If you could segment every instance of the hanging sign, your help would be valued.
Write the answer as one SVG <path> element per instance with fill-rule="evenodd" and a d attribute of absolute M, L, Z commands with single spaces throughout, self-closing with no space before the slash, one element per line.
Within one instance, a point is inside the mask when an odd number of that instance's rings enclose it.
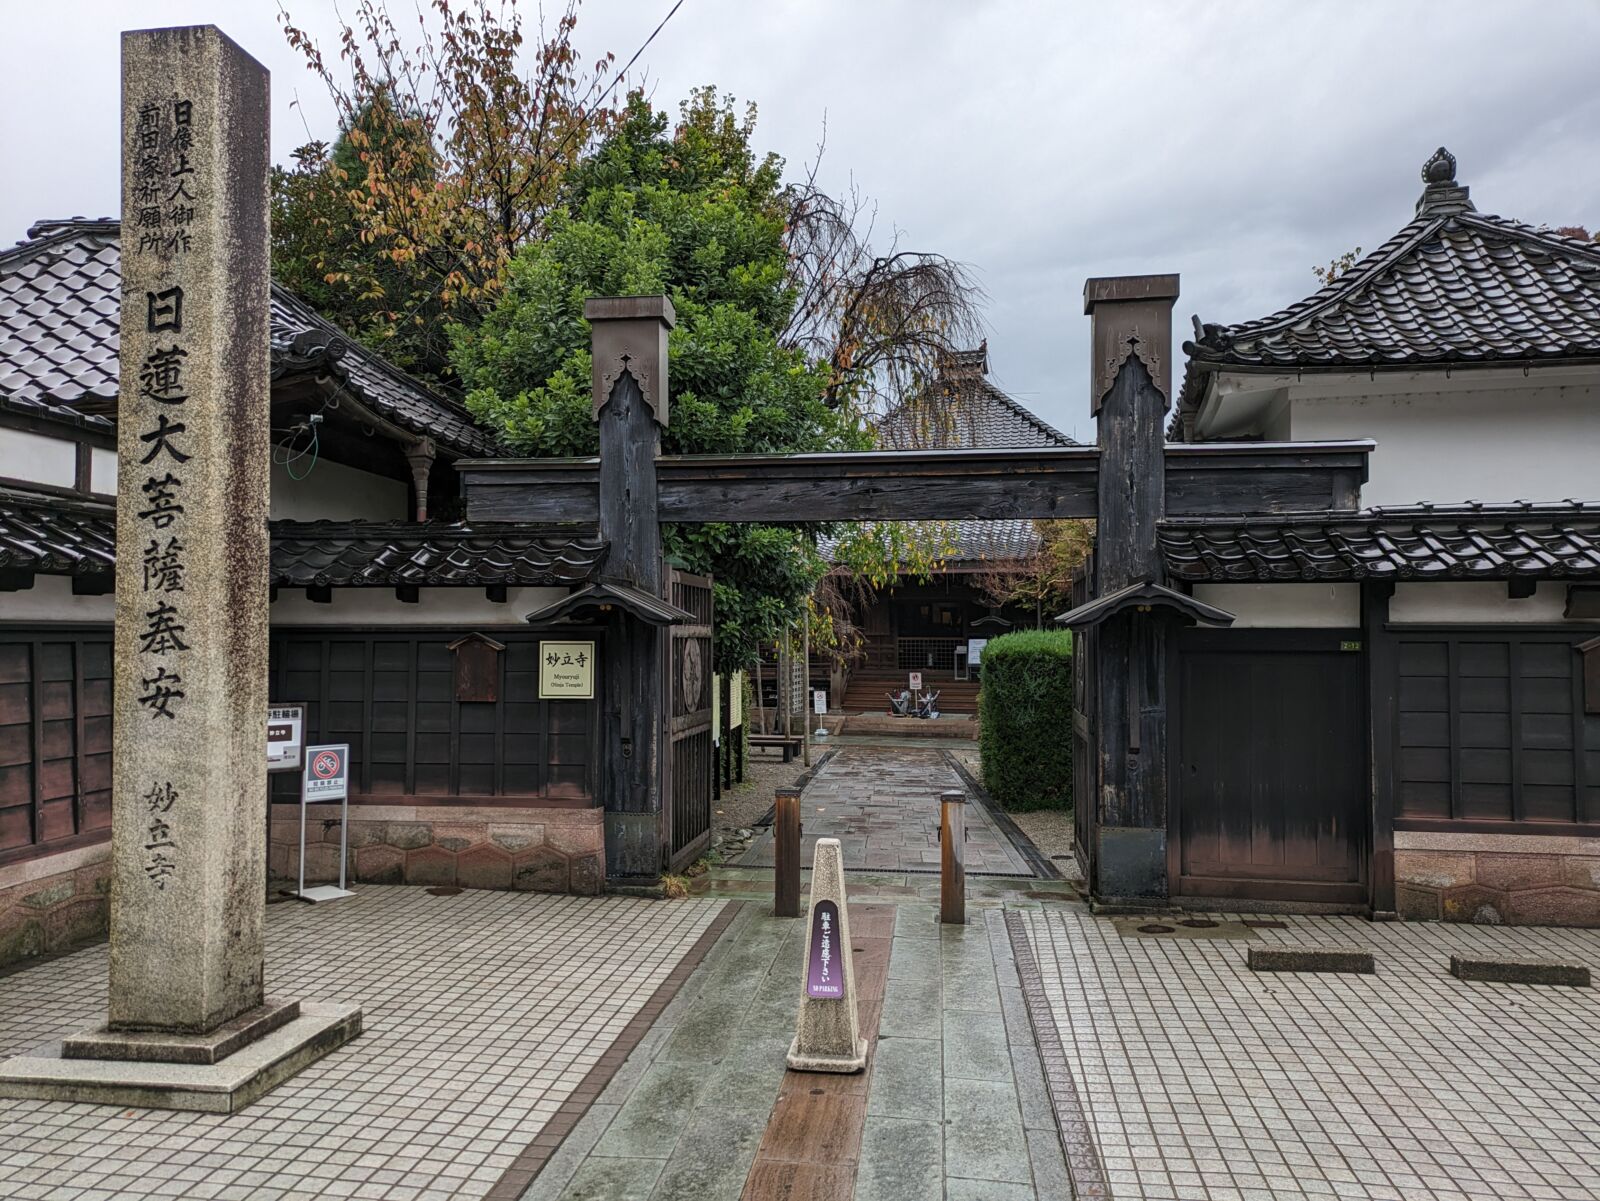
<path fill-rule="evenodd" d="M 302 799 L 305 804 L 348 799 L 349 744 L 306 747 Z"/>
<path fill-rule="evenodd" d="M 541 641 L 539 645 L 540 674 L 539 699 L 593 699 L 594 692 L 595 642 Z"/>
<path fill-rule="evenodd" d="M 304 744 L 304 705 L 281 704 L 269 706 L 267 717 L 267 771 L 272 772 L 296 770 L 301 769 Z"/>
<path fill-rule="evenodd" d="M 812 923 L 812 934 L 807 981 L 807 996 L 818 999 L 841 998 L 844 994 L 844 973 L 840 959 L 838 907 L 833 900 L 823 899 L 816 902 Z"/>
<path fill-rule="evenodd" d="M 729 726 L 730 730 L 740 728 L 743 723 L 743 706 L 744 672 L 733 672 L 730 691 L 730 707 Z"/>

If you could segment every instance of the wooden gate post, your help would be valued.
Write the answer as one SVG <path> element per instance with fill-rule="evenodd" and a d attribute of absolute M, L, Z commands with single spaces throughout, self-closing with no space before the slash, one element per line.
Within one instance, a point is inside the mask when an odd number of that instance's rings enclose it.
<path fill-rule="evenodd" d="M 601 580 L 628 585 L 654 597 L 664 597 L 656 467 L 662 429 L 668 425 L 668 333 L 675 321 L 674 309 L 666 296 L 591 298 L 584 307 L 591 326 L 593 412 L 600 429 L 598 532 L 609 547 Z M 605 693 L 600 752 L 600 775 L 605 815 L 607 876 L 654 876 L 663 871 L 666 834 L 662 812 L 669 777 L 667 727 L 671 696 L 666 666 L 671 634 L 613 610 L 608 622 L 604 664 Z"/>
<path fill-rule="evenodd" d="M 965 812 L 966 796 L 964 792 L 952 790 L 941 793 L 941 867 L 940 922 L 946 924 L 966 924 L 964 855 L 965 847 Z"/>
<path fill-rule="evenodd" d="M 801 853 L 800 788 L 780 787 L 775 791 L 774 819 L 774 915 L 780 917 L 798 917 L 800 913 L 800 885 Z"/>
<path fill-rule="evenodd" d="M 1089 279 L 1085 286 L 1085 312 L 1092 317 L 1091 410 L 1096 419 L 1100 462 L 1093 585 L 1099 598 L 1135 583 L 1163 583 L 1164 570 L 1156 529 L 1165 512 L 1164 427 L 1171 396 L 1171 310 L 1178 293 L 1177 275 Z M 1095 805 L 1092 893 L 1097 897 L 1165 899 L 1168 894 L 1166 708 L 1166 656 L 1170 621 L 1158 613 L 1125 612 L 1082 634 L 1089 644 L 1096 717 L 1093 795 L 1080 802 Z"/>

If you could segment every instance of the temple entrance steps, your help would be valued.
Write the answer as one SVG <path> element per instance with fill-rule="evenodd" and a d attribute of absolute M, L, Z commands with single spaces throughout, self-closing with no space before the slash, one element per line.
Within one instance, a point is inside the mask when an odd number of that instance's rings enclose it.
<path fill-rule="evenodd" d="M 851 677 L 841 705 L 835 706 L 848 714 L 871 713 L 888 713 L 887 693 L 897 694 L 908 687 L 908 673 L 898 672 L 892 674 L 874 670 L 872 674 L 857 673 Z M 939 692 L 938 708 L 941 712 L 975 714 L 977 710 L 979 684 L 977 680 L 956 680 L 940 677 L 940 673 L 924 671 L 924 689 Z"/>

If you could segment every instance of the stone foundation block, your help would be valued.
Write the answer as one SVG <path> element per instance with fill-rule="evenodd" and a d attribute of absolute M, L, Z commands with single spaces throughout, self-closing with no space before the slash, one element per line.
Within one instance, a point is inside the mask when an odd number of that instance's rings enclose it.
<path fill-rule="evenodd" d="M 486 889 L 509 889 L 512 885 L 515 873 L 512 857 L 508 852 L 487 844 L 480 844 L 460 852 L 456 858 L 457 883 L 463 888 Z"/>
<path fill-rule="evenodd" d="M 1253 946 L 1247 949 L 1246 958 L 1247 967 L 1253 971 L 1322 972 L 1372 974 L 1376 971 L 1372 952 L 1360 949 Z"/>
<path fill-rule="evenodd" d="M 354 855 L 356 870 L 355 879 L 362 882 L 380 884 L 400 884 L 405 882 L 406 853 L 389 845 L 370 845 L 357 850 Z"/>
<path fill-rule="evenodd" d="M 1517 959 L 1492 960 L 1452 955 L 1450 961 L 1451 974 L 1464 981 L 1474 981 L 1582 987 L 1591 987 L 1591 970 L 1586 965 L 1546 961 Z"/>
<path fill-rule="evenodd" d="M 429 846 L 418 850 L 408 851 L 406 858 L 406 882 L 413 884 L 432 886 L 450 886 L 456 884 L 456 855 L 442 848 Z"/>

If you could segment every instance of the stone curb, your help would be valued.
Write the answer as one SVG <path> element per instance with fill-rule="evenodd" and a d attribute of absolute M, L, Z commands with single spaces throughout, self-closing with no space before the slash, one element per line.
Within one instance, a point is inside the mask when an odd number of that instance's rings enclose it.
<path fill-rule="evenodd" d="M 1450 971 L 1452 975 L 1464 981 L 1509 983 L 1582 987 L 1591 987 L 1591 971 L 1586 965 L 1535 960 L 1513 959 L 1501 960 L 1479 959 L 1453 954 L 1450 958 Z"/>
<path fill-rule="evenodd" d="M 1335 948 L 1308 948 L 1251 946 L 1246 953 L 1246 964 L 1250 971 L 1324 972 L 1375 974 L 1375 961 L 1371 951 Z"/>

